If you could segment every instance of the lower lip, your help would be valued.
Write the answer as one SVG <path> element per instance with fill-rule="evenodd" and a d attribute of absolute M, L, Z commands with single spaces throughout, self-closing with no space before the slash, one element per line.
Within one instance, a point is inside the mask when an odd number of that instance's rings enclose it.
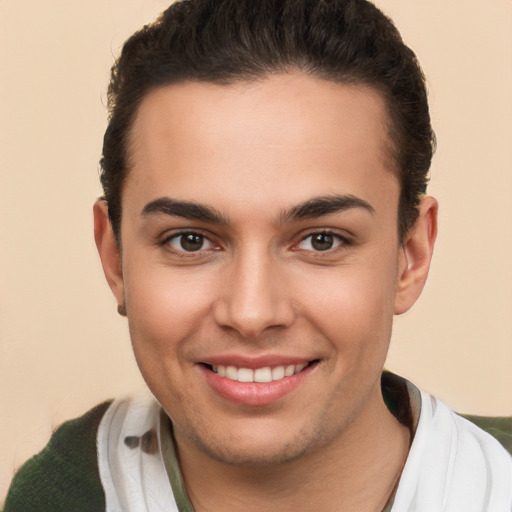
<path fill-rule="evenodd" d="M 221 396 L 230 401 L 241 405 L 258 406 L 262 406 L 269 405 L 276 402 L 297 389 L 311 371 L 311 366 L 307 367 L 298 374 L 278 380 L 265 383 L 245 383 L 222 377 L 203 366 L 200 366 L 203 372 L 209 385 Z"/>

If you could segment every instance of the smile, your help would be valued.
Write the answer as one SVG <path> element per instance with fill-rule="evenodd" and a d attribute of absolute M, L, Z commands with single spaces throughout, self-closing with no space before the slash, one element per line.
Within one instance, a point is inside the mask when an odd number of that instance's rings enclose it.
<path fill-rule="evenodd" d="M 210 387 L 223 398 L 233 403 L 245 406 L 258 407 L 274 404 L 290 394 L 310 378 L 316 367 L 320 363 L 319 359 L 309 360 L 280 360 L 285 364 L 278 364 L 278 361 L 268 361 L 244 360 L 244 358 L 236 357 L 231 360 L 226 355 L 220 360 L 212 361 L 208 363 L 204 362 L 199 365 L 206 380 Z"/>
<path fill-rule="evenodd" d="M 268 366 L 254 369 L 239 367 L 232 365 L 208 365 L 209 369 L 220 376 L 230 380 L 246 383 L 265 383 L 282 380 L 286 377 L 290 377 L 299 373 L 315 361 L 308 363 L 285 365 L 273 367 Z"/>

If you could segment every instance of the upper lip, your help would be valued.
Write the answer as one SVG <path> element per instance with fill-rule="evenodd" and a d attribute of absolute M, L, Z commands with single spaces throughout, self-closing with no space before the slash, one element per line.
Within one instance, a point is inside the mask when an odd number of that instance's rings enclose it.
<path fill-rule="evenodd" d="M 220 365 L 227 366 L 231 365 L 241 368 L 258 369 L 256 368 L 306 364 L 319 358 L 270 354 L 257 356 L 250 356 L 238 354 L 223 354 L 221 355 L 215 355 L 201 360 L 200 363 L 210 365 Z"/>

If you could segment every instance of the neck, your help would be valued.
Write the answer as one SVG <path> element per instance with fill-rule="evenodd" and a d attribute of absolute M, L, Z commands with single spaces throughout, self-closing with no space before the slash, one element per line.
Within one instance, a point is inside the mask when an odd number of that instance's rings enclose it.
<path fill-rule="evenodd" d="M 227 510 L 243 510 L 247 512 L 263 512 L 279 510 L 309 511 L 313 510 L 355 512 L 360 510 L 379 512 L 384 508 L 395 488 L 408 452 L 410 432 L 394 418 L 384 404 L 379 390 L 362 411 L 336 438 L 327 444 L 316 448 L 313 452 L 277 466 L 235 466 L 214 460 L 199 451 L 177 433 L 176 437 L 179 459 L 187 490 L 196 512 L 217 512 Z"/>

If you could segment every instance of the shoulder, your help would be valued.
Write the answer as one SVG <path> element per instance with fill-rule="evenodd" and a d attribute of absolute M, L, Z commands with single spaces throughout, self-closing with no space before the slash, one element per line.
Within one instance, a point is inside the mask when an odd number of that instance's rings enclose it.
<path fill-rule="evenodd" d="M 512 417 L 489 417 L 463 414 L 462 417 L 463 417 L 491 435 L 500 442 L 503 447 L 512 455 Z"/>
<path fill-rule="evenodd" d="M 384 400 L 389 409 L 402 423 L 407 424 L 406 419 L 410 417 L 415 430 L 419 417 L 419 413 L 422 408 L 421 391 L 409 381 L 388 371 L 384 371 L 382 375 L 381 384 Z M 512 455 L 512 416 L 504 417 L 491 417 L 457 413 L 452 411 L 455 418 L 463 418 L 493 437 Z M 432 400 L 441 403 L 438 399 L 427 394 L 423 394 L 430 398 L 424 402 L 428 402 Z"/>
<path fill-rule="evenodd" d="M 82 416 L 64 423 L 55 431 L 46 447 L 28 461 L 16 472 L 6 499 L 4 512 L 41 512 L 50 511 L 55 512 L 72 510 L 78 512 L 94 512 L 104 510 L 105 502 L 97 465 L 96 437 L 99 424 L 111 402 L 107 401 L 95 407 Z"/>

